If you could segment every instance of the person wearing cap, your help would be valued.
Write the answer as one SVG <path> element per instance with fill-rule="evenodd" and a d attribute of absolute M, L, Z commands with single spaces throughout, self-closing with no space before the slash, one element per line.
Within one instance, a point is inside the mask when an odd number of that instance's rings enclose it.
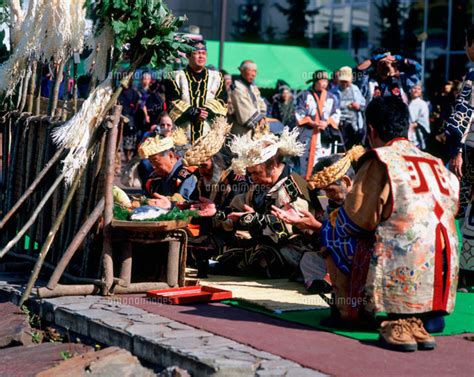
<path fill-rule="evenodd" d="M 233 83 L 231 87 L 230 98 L 232 103 L 233 111 L 231 120 L 233 124 L 231 133 L 235 135 L 242 135 L 249 132 L 252 133 L 259 127 L 264 125 L 267 108 L 258 88 L 254 82 L 257 75 L 257 67 L 256 63 L 250 60 L 244 60 L 239 67 L 240 75 Z"/>
<path fill-rule="evenodd" d="M 217 116 L 225 116 L 227 113 L 227 92 L 225 86 L 224 80 L 221 73 L 217 71 L 206 68 L 207 56 L 207 50 L 205 41 L 194 41 L 191 43 L 193 50 L 187 54 L 188 64 L 185 69 L 171 72 L 169 78 L 165 80 L 166 94 L 166 99 L 168 106 L 170 116 L 177 126 L 185 128 L 189 138 L 192 144 L 200 137 L 209 132 L 209 123 Z"/>
<path fill-rule="evenodd" d="M 328 75 L 326 71 L 318 70 L 313 73 L 313 77 L 306 83 L 311 83 L 311 87 L 307 90 L 303 91 L 298 95 L 296 103 L 296 118 L 299 129 L 299 140 L 305 144 L 305 152 L 300 159 L 300 173 L 307 179 L 310 177 L 313 167 L 319 158 L 329 155 L 336 152 L 336 144 L 339 139 L 335 134 L 339 125 L 340 113 L 337 102 L 337 98 L 331 93 L 327 91 L 328 83 Z"/>
<path fill-rule="evenodd" d="M 172 137 L 161 138 L 159 134 L 155 136 L 146 138 L 140 146 L 139 151 L 141 158 L 146 159 L 150 162 L 153 167 L 153 171 L 144 184 L 145 193 L 152 199 L 149 204 L 161 206 L 161 208 L 170 209 L 173 203 L 181 203 L 196 198 L 196 192 L 197 177 L 190 172 L 188 168 L 184 166 L 182 161 L 177 154 L 175 150 L 175 143 Z"/>
<path fill-rule="evenodd" d="M 331 91 L 338 99 L 339 106 L 341 113 L 340 124 L 340 128 L 344 138 L 343 142 L 346 148 L 349 149 L 354 145 L 362 143 L 365 133 L 364 126 L 363 113 L 366 105 L 366 101 L 360 90 L 353 82 L 353 73 L 351 67 L 345 66 L 340 68 L 338 75 L 338 84 Z"/>
<path fill-rule="evenodd" d="M 418 62 L 412 59 L 405 58 L 399 55 L 394 55 L 385 48 L 379 48 L 374 51 L 373 56 L 359 64 L 355 70 L 356 83 L 360 88 L 362 93 L 368 102 L 374 97 L 374 91 L 378 88 L 382 96 L 398 96 L 408 105 L 410 91 L 412 87 L 421 81 L 421 77 L 422 67 Z"/>

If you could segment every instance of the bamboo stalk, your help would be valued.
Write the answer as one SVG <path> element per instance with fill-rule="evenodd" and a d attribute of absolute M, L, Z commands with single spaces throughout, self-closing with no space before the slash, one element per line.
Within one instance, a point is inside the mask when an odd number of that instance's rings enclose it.
<path fill-rule="evenodd" d="M 3 218 L 0 222 L 0 231 L 4 227 L 7 222 L 20 207 L 31 195 L 37 187 L 42 180 L 53 166 L 57 163 L 61 156 L 64 150 L 64 147 L 61 147 L 55 154 L 39 174 L 29 187 L 19 199 L 15 204 Z"/>
<path fill-rule="evenodd" d="M 104 199 L 102 199 L 97 205 L 93 212 L 89 216 L 83 224 L 74 238 L 67 249 L 62 256 L 53 273 L 47 285 L 48 289 L 53 290 L 56 286 L 63 273 L 77 250 L 92 227 L 97 221 L 102 213 L 104 208 Z"/>

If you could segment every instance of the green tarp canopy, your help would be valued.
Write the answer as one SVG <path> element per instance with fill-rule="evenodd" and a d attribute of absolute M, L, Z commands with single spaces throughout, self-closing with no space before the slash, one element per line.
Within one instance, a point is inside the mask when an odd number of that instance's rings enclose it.
<path fill-rule="evenodd" d="M 307 48 L 299 46 L 293 46 L 269 44 L 261 44 L 237 42 L 225 42 L 224 49 L 223 69 L 232 74 L 239 74 L 238 67 L 242 61 L 247 59 L 255 61 L 258 66 L 258 71 L 256 83 L 261 88 L 274 88 L 278 79 L 285 80 L 293 89 L 302 89 L 308 86 L 305 82 L 311 78 L 314 71 L 320 69 L 332 72 L 343 66 L 354 66 L 356 62 L 346 50 L 340 50 L 313 48 Z M 219 41 L 207 41 L 208 55 L 208 64 L 218 67 L 219 57 Z"/>

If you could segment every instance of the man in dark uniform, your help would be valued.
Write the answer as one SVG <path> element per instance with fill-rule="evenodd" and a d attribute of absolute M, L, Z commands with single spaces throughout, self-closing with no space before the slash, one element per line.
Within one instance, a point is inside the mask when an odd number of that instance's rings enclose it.
<path fill-rule="evenodd" d="M 175 71 L 170 73 L 170 77 L 165 81 L 166 91 L 166 95 L 170 116 L 177 126 L 183 127 L 187 130 L 189 139 L 194 142 L 200 137 L 209 132 L 209 122 L 216 116 L 225 116 L 227 113 L 227 93 L 221 72 L 206 69 L 207 53 L 206 45 L 204 41 L 192 41 L 193 51 L 187 55 L 189 63 L 187 67 L 183 70 Z"/>
<path fill-rule="evenodd" d="M 142 158 L 148 158 L 154 170 L 145 182 L 144 187 L 147 196 L 154 198 L 149 204 L 155 205 L 165 208 L 171 208 L 172 202 L 176 202 L 180 203 L 194 199 L 197 194 L 196 187 L 197 179 L 195 175 L 190 172 L 188 168 L 184 167 L 181 160 L 174 150 L 174 145 L 172 137 L 161 138 L 158 134 L 157 136 L 148 138 L 141 145 L 139 151 Z"/>

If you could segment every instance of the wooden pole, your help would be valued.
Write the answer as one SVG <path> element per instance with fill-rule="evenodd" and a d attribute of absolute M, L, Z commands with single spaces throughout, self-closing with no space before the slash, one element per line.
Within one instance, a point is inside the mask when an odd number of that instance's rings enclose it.
<path fill-rule="evenodd" d="M 48 107 L 48 115 L 54 117 L 57 106 L 60 86 L 61 83 L 63 78 L 63 73 L 66 61 L 63 59 L 59 64 L 57 71 L 55 74 L 54 83 L 53 88 Z"/>
<path fill-rule="evenodd" d="M 115 153 L 118 130 L 118 124 L 122 107 L 117 105 L 114 109 L 112 128 L 108 135 L 106 151 L 106 159 L 105 163 L 106 169 L 105 189 L 104 222 L 103 232 L 104 236 L 102 256 L 103 268 L 103 279 L 105 283 L 103 294 L 108 295 L 113 283 L 114 273 L 113 269 L 111 225 L 113 218 L 113 184 L 115 173 Z"/>
<path fill-rule="evenodd" d="M 53 290 L 56 286 L 69 263 L 72 258 L 85 238 L 92 227 L 97 221 L 102 213 L 104 209 L 104 199 L 101 199 L 97 205 L 94 210 L 83 224 L 67 249 L 62 256 L 53 273 L 47 285 L 48 289 Z"/>
<path fill-rule="evenodd" d="M 19 108 L 20 113 L 21 111 L 22 113 L 26 105 L 27 96 L 29 87 L 29 82 L 32 75 L 32 63 L 31 61 L 28 65 L 24 81 L 23 88 L 21 95 L 21 100 Z M 33 80 L 35 79 L 34 77 Z"/>
<path fill-rule="evenodd" d="M 15 204 L 3 218 L 0 222 L 0 231 L 4 227 L 7 222 L 20 207 L 31 195 L 45 176 L 46 176 L 49 171 L 59 160 L 64 150 L 64 147 L 61 147 L 50 160 L 32 183 L 24 193 Z"/>
<path fill-rule="evenodd" d="M 33 101 L 36 90 L 38 61 L 34 60 L 32 65 L 32 69 L 31 82 L 29 89 L 27 101 L 27 107 L 26 111 L 29 113 L 33 113 Z"/>
<path fill-rule="evenodd" d="M 34 113 L 35 115 L 39 115 L 41 111 L 41 83 L 43 67 L 44 67 L 43 63 L 39 62 L 38 63 L 37 70 L 38 70 L 37 74 L 37 78 L 35 90 L 34 94 L 35 98 L 34 103 L 34 108 L 35 106 Z"/>

